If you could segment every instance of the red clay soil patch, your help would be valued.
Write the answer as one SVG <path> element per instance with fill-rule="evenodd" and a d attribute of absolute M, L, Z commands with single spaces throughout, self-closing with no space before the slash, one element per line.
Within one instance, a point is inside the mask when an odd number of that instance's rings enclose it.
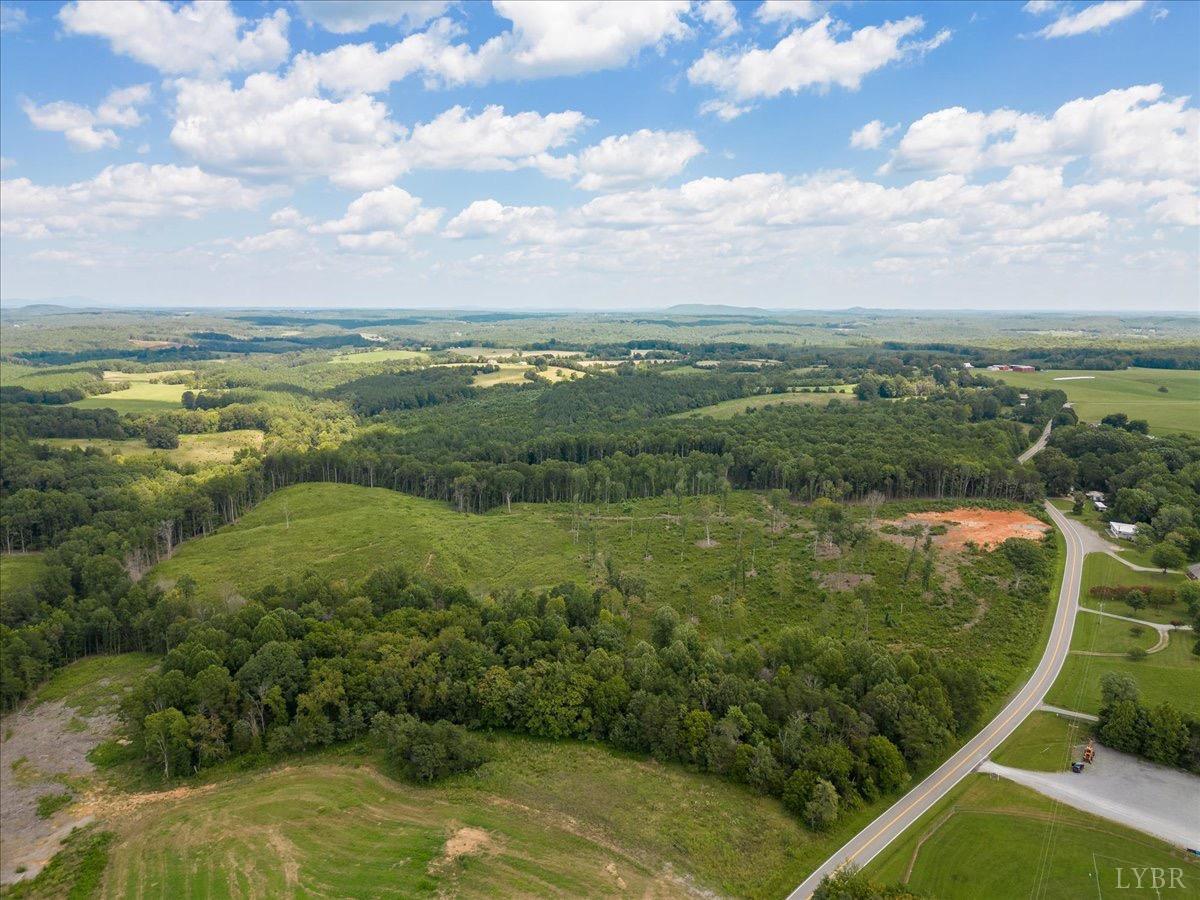
<path fill-rule="evenodd" d="M 928 526 L 940 524 L 947 525 L 947 534 L 934 536 L 934 543 L 951 550 L 962 550 L 970 541 L 985 549 L 994 548 L 1010 538 L 1039 539 L 1051 529 L 1048 525 L 1023 512 L 980 509 L 974 508 L 961 508 L 945 512 L 926 512 L 909 514 L 902 522 L 921 522 Z"/>

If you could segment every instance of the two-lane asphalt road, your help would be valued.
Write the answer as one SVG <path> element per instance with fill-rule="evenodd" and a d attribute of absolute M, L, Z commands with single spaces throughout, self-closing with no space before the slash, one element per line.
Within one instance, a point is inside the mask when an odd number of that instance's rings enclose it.
<path fill-rule="evenodd" d="M 1065 567 L 1054 622 L 1046 649 L 1039 664 L 1028 681 L 993 720 L 942 765 L 828 859 L 789 895 L 789 900 L 805 900 L 812 895 L 822 878 L 848 864 L 863 867 L 989 756 L 1041 702 L 1058 675 L 1068 654 L 1077 610 L 1084 552 L 1084 545 L 1074 523 L 1047 502 L 1045 508 L 1064 536 L 1067 550 Z"/>
<path fill-rule="evenodd" d="M 1039 437 L 1031 446 L 1018 456 L 1018 462 L 1023 463 L 1028 461 L 1045 447 L 1053 425 L 1053 418 L 1047 423 Z"/>

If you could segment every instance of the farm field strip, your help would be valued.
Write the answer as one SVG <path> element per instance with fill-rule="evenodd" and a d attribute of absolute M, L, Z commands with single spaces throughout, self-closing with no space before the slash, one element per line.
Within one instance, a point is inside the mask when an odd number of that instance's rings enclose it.
<path fill-rule="evenodd" d="M 1049 370 L 1030 373 L 1014 372 L 989 372 L 1017 388 L 1062 389 L 1083 421 L 1095 422 L 1112 413 L 1123 412 L 1131 419 L 1146 419 L 1155 434 L 1176 431 L 1200 435 L 1200 372 L 1191 370 L 1147 369 L 1132 368 L 1114 371 Z"/>

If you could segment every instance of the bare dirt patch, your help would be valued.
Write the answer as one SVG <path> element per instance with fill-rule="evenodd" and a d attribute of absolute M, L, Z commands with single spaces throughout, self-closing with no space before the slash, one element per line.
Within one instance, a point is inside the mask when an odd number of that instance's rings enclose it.
<path fill-rule="evenodd" d="M 818 580 L 822 587 L 830 591 L 844 592 L 852 590 L 860 584 L 872 582 L 875 576 L 868 573 L 863 574 L 839 572 L 814 572 L 813 577 Z"/>
<path fill-rule="evenodd" d="M 899 524 L 921 523 L 928 527 L 943 525 L 947 527 L 946 533 L 933 536 L 934 544 L 949 550 L 963 550 L 970 542 L 984 549 L 993 549 L 1009 538 L 1039 539 L 1051 529 L 1048 525 L 1023 512 L 1008 510 L 991 510 L 972 508 L 961 508 L 945 512 L 926 512 L 909 514 Z"/>
<path fill-rule="evenodd" d="M 842 556 L 842 550 L 837 544 L 827 541 L 822 541 L 815 544 L 814 549 L 814 557 L 818 560 L 828 560 L 837 559 Z"/>
<path fill-rule="evenodd" d="M 442 855 L 429 864 L 430 874 L 451 865 L 461 857 L 495 852 L 496 845 L 490 834 L 484 829 L 468 826 L 456 830 L 444 844 Z"/>
<path fill-rule="evenodd" d="M 93 767 L 86 754 L 111 733 L 116 721 L 112 716 L 99 715 L 84 719 L 61 700 L 30 706 L 3 719 L 3 738 L 0 742 L 0 842 L 0 885 L 33 877 L 50 859 L 73 828 L 91 821 L 92 813 L 78 804 L 70 804 L 44 820 L 37 815 L 37 800 L 44 795 L 63 793 L 65 785 L 91 774 Z"/>

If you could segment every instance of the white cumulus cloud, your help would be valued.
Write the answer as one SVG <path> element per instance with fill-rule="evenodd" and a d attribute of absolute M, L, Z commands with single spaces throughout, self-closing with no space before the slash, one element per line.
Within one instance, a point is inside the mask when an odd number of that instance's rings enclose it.
<path fill-rule="evenodd" d="M 67 101 L 57 101 L 40 105 L 26 99 L 22 101 L 22 107 L 34 129 L 61 132 L 73 148 L 90 151 L 119 146 L 120 140 L 112 127 L 135 127 L 143 122 L 138 107 L 146 103 L 151 94 L 149 85 L 141 84 L 111 91 L 95 110 Z"/>
<path fill-rule="evenodd" d="M 811 0 L 765 0 L 756 9 L 754 14 L 757 19 L 765 24 L 790 24 L 797 21 L 809 21 L 820 17 L 821 11 L 817 4 Z"/>
<path fill-rule="evenodd" d="M 0 188 L 0 219 L 5 233 L 32 238 L 72 232 L 100 232 L 113 228 L 132 228 L 146 220 L 175 217 L 193 219 L 217 209 L 253 209 L 273 192 L 269 189 L 245 186 L 235 178 L 213 175 L 195 167 L 132 163 L 107 167 L 93 178 L 66 185 L 38 185 L 26 178 L 5 180 Z"/>
<path fill-rule="evenodd" d="M 1130 175 L 1200 179 L 1200 110 L 1187 106 L 1187 97 L 1167 99 L 1161 85 L 1141 85 L 1064 103 L 1049 117 L 1006 109 L 983 112 L 954 107 L 928 114 L 909 126 L 887 166 L 891 170 L 915 169 L 961 172 L 1026 163 L 1057 164 L 1083 158 L 1099 171 Z"/>
<path fill-rule="evenodd" d="M 756 47 L 732 52 L 709 50 L 688 69 L 688 78 L 694 84 L 712 86 L 728 100 L 735 102 L 774 97 L 807 89 L 826 90 L 835 85 L 856 91 L 865 76 L 899 60 L 934 49 L 949 38 L 949 31 L 942 31 L 924 42 L 914 38 L 924 28 L 924 20 L 917 15 L 851 31 L 845 39 L 839 40 L 844 31 L 828 15 L 806 27 L 797 27 L 769 49 Z"/>
<path fill-rule="evenodd" d="M 73 0 L 59 10 L 58 17 L 68 34 L 87 35 L 106 39 L 114 51 L 156 68 L 166 74 L 198 73 L 210 75 L 222 72 L 274 67 L 286 59 L 289 51 L 287 31 L 290 16 L 281 8 L 254 23 L 240 17 L 226 0 L 206 0 L 176 5 L 155 0 Z"/>
<path fill-rule="evenodd" d="M 883 141 L 899 130 L 899 125 L 885 126 L 881 120 L 873 120 L 851 133 L 850 146 L 857 149 L 877 149 Z"/>
<path fill-rule="evenodd" d="M 704 147 L 691 132 L 668 132 L 643 129 L 631 134 L 606 137 L 597 144 L 582 151 L 577 158 L 579 177 L 576 185 L 585 190 L 600 191 L 629 187 L 664 180 L 680 173 L 693 158 L 704 152 Z"/>
<path fill-rule="evenodd" d="M 1041 38 L 1054 38 L 1075 36 L 1102 29 L 1134 14 L 1146 6 L 1146 0 L 1105 0 L 1075 12 L 1064 12 L 1053 22 L 1037 33 Z M 1051 11 L 1057 7 L 1040 5 L 1031 9 L 1032 4 L 1027 4 L 1025 9 L 1037 13 Z"/>

